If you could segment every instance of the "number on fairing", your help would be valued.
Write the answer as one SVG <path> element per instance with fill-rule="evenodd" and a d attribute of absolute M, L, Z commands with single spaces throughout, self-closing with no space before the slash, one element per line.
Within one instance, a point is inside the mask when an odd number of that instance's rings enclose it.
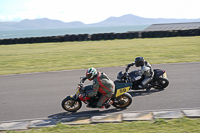
<path fill-rule="evenodd" d="M 129 91 L 129 88 L 131 87 L 127 87 L 119 89 L 118 89 L 116 94 L 116 98 L 117 97 L 123 94 L 128 91 Z"/>

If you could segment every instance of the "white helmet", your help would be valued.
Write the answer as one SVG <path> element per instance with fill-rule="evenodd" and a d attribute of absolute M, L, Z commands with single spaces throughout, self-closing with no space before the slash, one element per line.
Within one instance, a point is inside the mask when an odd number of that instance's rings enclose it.
<path fill-rule="evenodd" d="M 96 74 L 97 76 L 97 70 L 95 68 L 91 67 L 92 68 L 88 68 L 86 72 L 86 75 L 87 79 L 91 81 L 94 77 Z"/>

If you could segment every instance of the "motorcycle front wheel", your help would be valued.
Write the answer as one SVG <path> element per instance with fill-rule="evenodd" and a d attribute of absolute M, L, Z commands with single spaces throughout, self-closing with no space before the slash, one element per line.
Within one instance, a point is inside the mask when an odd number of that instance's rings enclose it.
<path fill-rule="evenodd" d="M 79 100 L 73 99 L 75 98 L 65 98 L 62 102 L 61 104 L 63 109 L 70 112 L 75 112 L 81 108 L 82 106 L 82 102 Z"/>
<path fill-rule="evenodd" d="M 117 108 L 125 108 L 129 106 L 132 102 L 132 98 L 130 94 L 129 93 L 125 93 L 113 99 L 113 104 L 112 105 Z"/>

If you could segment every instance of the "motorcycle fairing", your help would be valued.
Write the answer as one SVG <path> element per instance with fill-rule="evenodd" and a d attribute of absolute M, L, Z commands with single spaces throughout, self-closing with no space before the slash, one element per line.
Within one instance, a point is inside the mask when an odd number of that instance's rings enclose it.
<path fill-rule="evenodd" d="M 115 86 L 115 90 L 116 88 L 115 92 L 114 96 L 115 94 L 115 97 L 117 97 L 121 95 L 130 90 L 130 89 L 132 85 L 132 83 L 116 83 Z"/>
<path fill-rule="evenodd" d="M 141 89 L 137 87 L 139 86 L 138 85 L 144 80 L 145 76 L 143 75 L 141 79 L 135 81 L 131 81 L 134 82 L 133 87 L 131 88 L 137 89 Z M 132 80 L 136 78 L 139 74 L 139 70 L 133 70 L 135 71 L 131 71 L 129 74 L 129 75 L 131 79 Z"/>
<path fill-rule="evenodd" d="M 133 70 L 135 71 L 131 71 L 129 74 L 130 78 L 133 79 L 134 79 L 139 76 L 140 70 Z M 144 74 L 140 80 L 137 81 L 142 81 L 144 78 Z"/>
<path fill-rule="evenodd" d="M 85 102 L 89 100 L 90 99 L 92 98 L 87 97 L 83 97 L 83 95 L 80 95 L 79 98 L 81 101 Z"/>
<path fill-rule="evenodd" d="M 84 87 L 84 93 L 88 93 L 86 92 L 93 90 L 93 85 L 88 85 Z M 83 95 L 80 95 L 79 98 L 81 101 L 85 102 L 89 100 L 90 99 L 92 98 L 87 97 L 83 97 Z"/>
<path fill-rule="evenodd" d="M 84 87 L 84 92 L 87 93 L 89 91 L 93 90 L 93 85 L 88 85 Z"/>
<path fill-rule="evenodd" d="M 154 72 L 154 78 L 160 77 L 159 76 L 164 74 L 164 71 L 159 69 L 155 69 L 153 70 Z"/>

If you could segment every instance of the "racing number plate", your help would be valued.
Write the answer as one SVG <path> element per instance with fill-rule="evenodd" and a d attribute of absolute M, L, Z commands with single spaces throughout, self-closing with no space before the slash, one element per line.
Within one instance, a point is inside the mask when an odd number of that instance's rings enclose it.
<path fill-rule="evenodd" d="M 120 96 L 121 95 L 128 91 L 129 91 L 130 86 L 128 87 L 122 88 L 117 90 L 116 97 Z"/>
<path fill-rule="evenodd" d="M 162 75 L 165 75 L 163 76 L 167 78 L 166 72 Z"/>

